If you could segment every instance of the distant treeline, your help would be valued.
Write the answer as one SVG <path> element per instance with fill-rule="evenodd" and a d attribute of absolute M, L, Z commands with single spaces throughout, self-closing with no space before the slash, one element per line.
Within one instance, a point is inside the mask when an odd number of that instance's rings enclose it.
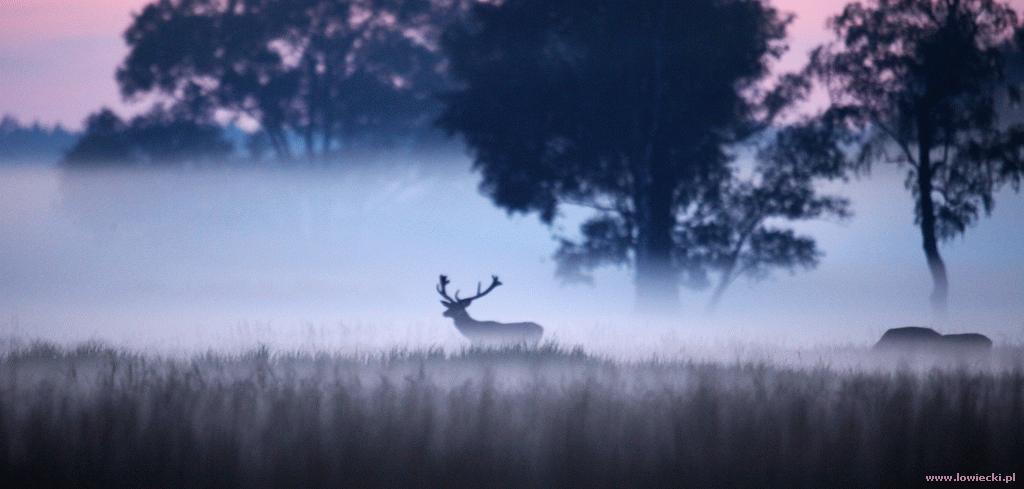
<path fill-rule="evenodd" d="M 59 160 L 63 155 L 76 141 L 78 134 L 69 131 L 60 125 L 46 126 L 38 122 L 24 123 L 10 115 L 4 115 L 0 121 L 0 163 L 16 163 L 46 161 L 50 162 Z"/>

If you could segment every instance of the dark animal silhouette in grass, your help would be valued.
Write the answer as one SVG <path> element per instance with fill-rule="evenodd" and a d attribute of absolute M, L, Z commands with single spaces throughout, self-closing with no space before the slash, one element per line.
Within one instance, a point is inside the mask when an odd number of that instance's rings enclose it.
<path fill-rule="evenodd" d="M 886 351 L 907 351 L 940 353 L 949 352 L 986 352 L 990 350 L 993 343 L 988 337 L 977 333 L 953 334 L 943 335 L 930 328 L 918 327 L 903 327 L 888 329 L 875 345 L 875 350 Z"/>
<path fill-rule="evenodd" d="M 441 275 L 436 289 L 442 298 L 441 303 L 446 309 L 442 315 L 453 319 L 457 330 L 475 345 L 490 346 L 536 345 L 540 340 L 543 334 L 543 328 L 538 324 L 531 322 L 503 323 L 492 321 L 478 321 L 469 316 L 466 310 L 474 300 L 481 298 L 502 284 L 497 276 L 492 276 L 492 282 L 486 290 L 482 290 L 479 281 L 476 295 L 466 298 L 460 298 L 457 290 L 452 299 L 445 290 L 450 282 L 446 275 Z"/>

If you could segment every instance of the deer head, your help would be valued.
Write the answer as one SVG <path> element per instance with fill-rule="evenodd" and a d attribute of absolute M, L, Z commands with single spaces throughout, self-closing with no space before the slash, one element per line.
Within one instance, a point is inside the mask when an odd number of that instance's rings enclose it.
<path fill-rule="evenodd" d="M 477 292 L 473 297 L 461 298 L 457 289 L 453 299 L 446 291 L 446 287 L 450 282 L 446 275 L 440 275 L 439 282 L 436 289 L 442 298 L 440 302 L 446 309 L 443 316 L 455 319 L 468 318 L 466 311 L 473 301 L 486 295 L 494 289 L 502 284 L 496 275 L 492 275 L 492 282 L 486 289 L 482 289 L 482 284 L 478 282 Z"/>

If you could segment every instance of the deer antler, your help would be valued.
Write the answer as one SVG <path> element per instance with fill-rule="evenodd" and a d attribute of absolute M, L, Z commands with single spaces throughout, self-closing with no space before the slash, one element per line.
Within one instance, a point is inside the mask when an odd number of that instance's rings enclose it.
<path fill-rule="evenodd" d="M 450 282 L 446 275 L 440 275 L 439 283 L 436 287 L 437 292 L 447 301 L 450 303 L 468 303 L 486 295 L 498 286 L 502 285 L 497 275 L 492 275 L 492 282 L 486 290 L 481 290 L 482 284 L 478 281 L 477 292 L 475 296 L 464 298 L 459 297 L 459 290 L 455 290 L 454 299 L 447 294 L 446 287 Z"/>
<path fill-rule="evenodd" d="M 437 292 L 449 303 L 454 303 L 459 302 L 455 299 L 453 299 L 447 295 L 446 291 L 446 287 L 450 282 L 447 276 L 442 274 L 439 278 L 439 283 L 436 287 Z"/>
<path fill-rule="evenodd" d="M 478 282 L 477 293 L 473 297 L 469 297 L 461 300 L 466 301 L 471 301 L 477 299 L 486 295 L 494 289 L 502 284 L 499 279 L 497 275 L 492 275 L 492 282 L 486 290 L 481 291 L 481 284 L 482 283 Z"/>

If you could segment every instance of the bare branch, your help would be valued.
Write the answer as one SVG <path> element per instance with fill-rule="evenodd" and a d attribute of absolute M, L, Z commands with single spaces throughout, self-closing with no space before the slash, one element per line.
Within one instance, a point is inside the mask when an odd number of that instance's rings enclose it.
<path fill-rule="evenodd" d="M 873 117 L 872 119 L 874 123 L 878 127 L 896 143 L 903 152 L 908 161 L 909 164 L 915 168 L 918 168 L 918 162 L 913 156 L 908 145 L 899 138 L 897 137 L 896 133 L 878 119 Z"/>

